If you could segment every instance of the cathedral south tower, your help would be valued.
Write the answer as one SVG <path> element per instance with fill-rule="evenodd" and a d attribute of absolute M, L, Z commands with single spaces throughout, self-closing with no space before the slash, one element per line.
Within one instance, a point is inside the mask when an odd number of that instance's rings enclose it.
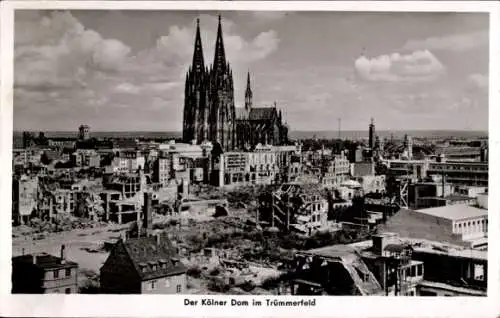
<path fill-rule="evenodd" d="M 219 15 L 219 20 L 213 65 L 208 69 L 205 65 L 200 32 L 199 20 L 197 20 L 193 58 L 192 63 L 186 75 L 183 129 L 183 141 L 189 143 L 194 141 L 199 144 L 206 140 L 219 143 L 224 151 L 234 150 L 235 144 L 235 115 L 234 90 L 232 72 L 229 64 L 226 60 L 223 38 L 221 20 Z"/>
<path fill-rule="evenodd" d="M 208 99 L 209 87 L 209 75 L 204 63 L 203 51 L 200 33 L 199 20 L 197 21 L 194 50 L 192 63 L 186 75 L 185 90 L 184 112 L 183 125 L 183 138 L 184 142 L 190 143 L 194 141 L 199 144 L 208 138 L 208 127 L 209 105 Z"/>

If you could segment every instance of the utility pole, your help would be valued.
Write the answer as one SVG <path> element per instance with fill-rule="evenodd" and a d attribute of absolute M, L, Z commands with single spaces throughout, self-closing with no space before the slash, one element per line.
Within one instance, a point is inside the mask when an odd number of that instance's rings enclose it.
<path fill-rule="evenodd" d="M 336 119 L 338 120 L 338 139 L 341 140 L 341 118 Z"/>

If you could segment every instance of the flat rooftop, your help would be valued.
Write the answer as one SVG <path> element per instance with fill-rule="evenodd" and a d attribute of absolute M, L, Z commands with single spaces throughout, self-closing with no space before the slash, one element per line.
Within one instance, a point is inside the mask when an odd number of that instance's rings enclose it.
<path fill-rule="evenodd" d="M 480 260 L 488 261 L 488 252 L 486 251 L 472 249 L 450 244 L 439 242 L 429 240 L 405 237 L 397 237 L 398 242 L 410 244 L 415 252 L 422 252 L 431 254 L 446 255 L 452 257 Z M 361 252 L 365 252 L 372 248 L 373 244 L 372 240 L 363 241 L 354 243 L 347 245 L 350 247 Z"/>
<path fill-rule="evenodd" d="M 31 265 L 48 270 L 52 269 L 73 267 L 77 267 L 79 265 L 74 262 L 66 260 L 65 262 L 61 262 L 61 258 L 49 254 L 43 253 L 38 253 L 40 254 L 35 254 L 36 258 L 36 264 L 33 264 L 33 259 L 34 255 L 32 254 L 25 255 L 14 257 L 12 259 L 13 266 L 23 264 L 27 264 Z"/>
<path fill-rule="evenodd" d="M 439 207 L 414 210 L 414 212 L 426 214 L 450 220 L 457 221 L 464 219 L 474 218 L 481 217 L 488 217 L 488 210 L 479 208 L 464 204 L 457 204 L 455 205 L 451 205 Z"/>
<path fill-rule="evenodd" d="M 487 295 L 486 291 L 482 291 L 469 288 L 455 286 L 443 283 L 437 282 L 426 281 L 422 281 L 418 284 L 423 287 L 428 287 L 440 289 L 445 290 L 449 290 L 461 293 L 462 294 L 467 294 L 473 296 L 487 296 Z"/>
<path fill-rule="evenodd" d="M 314 255 L 329 258 L 339 258 L 353 254 L 357 250 L 353 247 L 348 245 L 336 244 L 338 245 L 332 245 L 300 252 L 297 254 Z"/>

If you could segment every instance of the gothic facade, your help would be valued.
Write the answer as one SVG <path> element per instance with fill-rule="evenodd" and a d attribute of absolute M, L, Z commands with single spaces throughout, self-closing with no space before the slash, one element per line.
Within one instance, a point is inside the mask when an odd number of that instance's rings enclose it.
<path fill-rule="evenodd" d="M 216 41 L 214 61 L 210 68 L 205 65 L 199 25 L 199 19 L 197 23 L 193 59 L 186 76 L 183 127 L 183 140 L 190 143 L 194 141 L 198 144 L 207 141 L 219 144 L 224 152 L 237 149 L 246 150 L 250 149 L 259 143 L 278 145 L 286 143 L 288 130 L 282 119 L 281 111 L 277 111 L 276 104 L 272 107 L 253 107 L 253 95 L 250 84 L 250 73 L 248 76 L 244 107 L 235 107 L 233 78 L 231 66 L 226 59 L 223 38 L 220 15 Z"/>

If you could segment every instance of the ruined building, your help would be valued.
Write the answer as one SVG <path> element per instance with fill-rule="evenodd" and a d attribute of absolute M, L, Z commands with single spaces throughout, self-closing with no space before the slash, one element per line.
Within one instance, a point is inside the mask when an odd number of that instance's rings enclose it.
<path fill-rule="evenodd" d="M 176 250 L 166 233 L 153 233 L 152 226 L 152 217 L 151 194 L 145 192 L 142 217 L 138 216 L 136 228 L 132 229 L 114 245 L 107 259 L 100 270 L 100 286 L 103 293 L 122 294 L 183 294 L 186 290 L 186 273 L 187 269 L 180 260 Z"/>
<path fill-rule="evenodd" d="M 259 212 L 258 219 L 260 224 L 284 231 L 291 231 L 308 235 L 324 230 L 328 227 L 327 223 L 328 211 L 328 202 L 326 197 L 326 193 L 319 184 L 284 183 L 278 190 L 272 193 L 262 195 L 259 199 Z"/>

